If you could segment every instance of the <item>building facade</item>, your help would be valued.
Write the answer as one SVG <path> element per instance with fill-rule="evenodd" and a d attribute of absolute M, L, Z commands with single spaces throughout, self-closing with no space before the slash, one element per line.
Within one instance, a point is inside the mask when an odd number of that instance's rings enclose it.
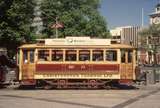
<path fill-rule="evenodd" d="M 160 4 L 157 4 L 155 8 L 155 12 L 154 12 L 149 15 L 150 17 L 150 24 L 160 24 Z"/>
<path fill-rule="evenodd" d="M 159 37 L 155 37 L 153 38 L 152 36 L 151 40 L 149 37 L 144 38 L 146 39 L 143 38 L 143 43 L 141 39 L 138 39 L 141 41 L 139 47 L 139 53 L 140 51 L 139 55 L 139 59 L 140 63 L 144 64 L 148 63 L 146 64 L 152 64 L 154 61 L 154 56 L 153 51 L 147 51 L 143 48 L 141 48 L 141 45 L 144 44 L 148 45 L 150 49 L 151 48 L 153 47 L 152 44 L 154 45 L 156 44 L 155 42 L 159 41 L 159 46 L 160 44 L 160 39 Z M 157 4 L 155 8 L 155 12 L 154 12 L 149 15 L 150 19 L 150 25 L 155 24 L 160 24 L 160 4 Z M 160 64 L 160 51 L 159 49 L 157 53 L 156 51 L 157 54 L 156 55 L 157 63 Z"/>
<path fill-rule="evenodd" d="M 141 27 L 139 26 L 126 26 L 122 27 L 118 27 L 114 29 L 113 28 L 110 32 L 112 36 L 112 42 L 117 43 L 119 43 L 131 45 L 137 48 L 138 48 L 138 32 L 140 31 Z"/>
<path fill-rule="evenodd" d="M 151 26 L 153 24 L 160 24 L 160 3 L 158 4 L 157 4 L 155 8 L 155 12 L 154 12 L 149 15 L 150 17 L 150 22 Z M 160 47 L 159 49 L 160 45 L 160 36 L 154 37 L 155 39 L 154 38 L 155 41 L 153 42 L 157 42 L 153 44 L 156 44 L 158 49 L 156 53 L 158 54 L 156 54 L 157 62 L 159 65 L 160 63 Z M 152 55 L 152 62 L 154 58 L 153 57 Z M 149 40 L 148 39 L 148 41 L 149 41 Z"/>

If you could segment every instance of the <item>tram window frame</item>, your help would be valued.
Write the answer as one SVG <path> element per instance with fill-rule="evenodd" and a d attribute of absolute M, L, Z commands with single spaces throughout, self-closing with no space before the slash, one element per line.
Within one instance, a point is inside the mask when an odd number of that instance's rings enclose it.
<path fill-rule="evenodd" d="M 23 50 L 23 62 L 24 64 L 28 63 L 28 51 L 27 50 Z"/>
<path fill-rule="evenodd" d="M 121 63 L 126 63 L 126 50 L 121 49 Z"/>
<path fill-rule="evenodd" d="M 58 61 L 56 62 L 60 61 L 63 61 L 63 50 L 51 50 L 51 60 L 54 61 Z M 58 54 L 57 55 L 57 53 L 58 53 Z"/>
<path fill-rule="evenodd" d="M 65 61 L 77 61 L 77 50 L 65 50 Z M 68 53 L 69 53 L 69 54 L 68 55 Z M 70 53 L 71 53 L 71 54 L 70 55 Z"/>
<path fill-rule="evenodd" d="M 34 63 L 35 58 L 35 54 L 34 50 L 30 50 L 29 53 L 29 61 L 30 63 Z M 33 55 L 32 56 L 32 54 L 33 54 Z"/>
<path fill-rule="evenodd" d="M 92 61 L 104 61 L 104 58 L 103 60 L 104 56 L 104 50 L 92 50 Z M 97 55 L 97 53 L 98 53 L 98 54 Z"/>
<path fill-rule="evenodd" d="M 111 62 L 116 62 L 118 59 L 118 55 L 117 50 L 111 50 L 113 49 L 109 50 L 106 50 L 105 53 L 105 60 Z M 109 54 L 109 55 L 108 56 L 108 54 Z"/>
<path fill-rule="evenodd" d="M 79 61 L 90 61 L 90 54 L 91 54 L 90 50 L 79 50 Z"/>
<path fill-rule="evenodd" d="M 16 60 L 18 62 L 16 62 L 18 66 L 20 63 L 20 50 L 17 51 Z"/>
<path fill-rule="evenodd" d="M 39 49 L 38 52 L 38 61 L 50 61 L 50 50 L 48 49 Z M 42 53 L 41 54 L 40 56 L 40 51 L 45 51 Z M 47 53 L 46 54 L 46 52 L 47 52 Z"/>
<path fill-rule="evenodd" d="M 127 54 L 128 52 L 128 63 L 132 63 L 133 59 L 133 50 L 128 50 Z"/>

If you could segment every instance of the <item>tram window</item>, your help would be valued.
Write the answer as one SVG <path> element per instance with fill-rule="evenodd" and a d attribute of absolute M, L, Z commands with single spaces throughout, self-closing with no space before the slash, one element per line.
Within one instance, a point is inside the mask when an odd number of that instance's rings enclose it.
<path fill-rule="evenodd" d="M 34 51 L 32 49 L 30 52 L 30 63 L 34 63 Z"/>
<path fill-rule="evenodd" d="M 93 56 L 93 61 L 103 61 L 103 50 L 93 50 L 93 55 L 92 58 Z"/>
<path fill-rule="evenodd" d="M 132 57 L 133 53 L 130 49 L 128 52 L 128 63 L 131 63 L 132 61 Z"/>
<path fill-rule="evenodd" d="M 90 51 L 88 50 L 80 50 L 79 53 L 79 61 L 90 61 Z"/>
<path fill-rule="evenodd" d="M 63 61 L 63 50 L 52 50 L 52 61 Z"/>
<path fill-rule="evenodd" d="M 28 63 L 28 53 L 25 49 L 23 52 L 23 63 Z"/>
<path fill-rule="evenodd" d="M 76 50 L 66 50 L 66 61 L 76 61 L 77 56 L 76 55 Z"/>
<path fill-rule="evenodd" d="M 106 53 L 106 61 L 117 61 L 117 51 L 113 50 L 107 50 Z"/>
<path fill-rule="evenodd" d="M 49 61 L 49 50 L 39 50 L 38 53 L 38 60 L 41 61 Z"/>
<path fill-rule="evenodd" d="M 125 55 L 125 50 L 121 50 L 121 62 L 124 63 L 125 63 L 126 60 L 124 59 L 126 58 Z"/>

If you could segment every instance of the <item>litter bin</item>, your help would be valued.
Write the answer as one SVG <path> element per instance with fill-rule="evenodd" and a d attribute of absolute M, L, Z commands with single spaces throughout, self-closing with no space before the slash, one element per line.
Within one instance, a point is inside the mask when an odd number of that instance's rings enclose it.
<path fill-rule="evenodd" d="M 160 70 L 157 70 L 157 74 L 158 78 L 157 81 L 160 82 Z"/>
<path fill-rule="evenodd" d="M 146 83 L 147 85 L 151 84 L 155 84 L 156 82 L 156 71 L 154 70 L 148 70 L 146 74 Z"/>

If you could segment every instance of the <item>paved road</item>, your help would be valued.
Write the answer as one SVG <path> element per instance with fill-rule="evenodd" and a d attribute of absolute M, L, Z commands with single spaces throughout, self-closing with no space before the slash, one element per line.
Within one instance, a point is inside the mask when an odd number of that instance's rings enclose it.
<path fill-rule="evenodd" d="M 0 108 L 145 108 L 160 108 L 160 84 L 156 84 L 156 85 L 145 86 L 141 86 L 140 89 L 128 90 L 21 90 L 5 89 L 1 89 L 0 92 Z"/>

